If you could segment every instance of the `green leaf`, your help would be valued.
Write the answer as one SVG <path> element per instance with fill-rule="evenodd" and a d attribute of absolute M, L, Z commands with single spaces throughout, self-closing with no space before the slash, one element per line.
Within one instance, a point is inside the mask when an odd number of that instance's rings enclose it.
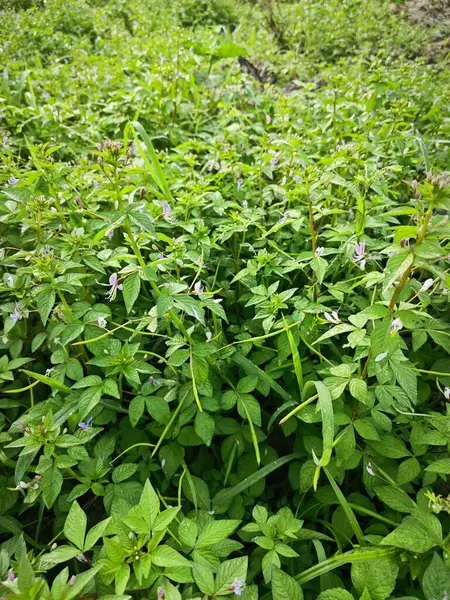
<path fill-rule="evenodd" d="M 303 600 L 303 593 L 299 584 L 291 577 L 282 571 L 281 569 L 274 565 L 272 568 L 272 592 L 273 600 Z"/>
<path fill-rule="evenodd" d="M 414 263 L 414 254 L 411 252 L 405 252 L 392 256 L 388 261 L 385 271 L 385 280 L 383 288 L 383 293 L 385 293 L 392 288 L 394 282 L 399 281 L 406 272 Z"/>
<path fill-rule="evenodd" d="M 141 281 L 138 271 L 130 275 L 124 280 L 123 285 L 123 295 L 127 312 L 129 314 L 131 310 L 140 293 Z"/>
<path fill-rule="evenodd" d="M 144 160 L 150 175 L 159 188 L 165 198 L 169 201 L 173 201 L 173 198 L 153 145 L 150 138 L 142 125 L 137 121 L 133 121 L 131 124 L 134 129 L 132 130 L 139 152 Z M 138 138 L 138 133 L 143 140 L 145 145 L 144 149 Z"/>
<path fill-rule="evenodd" d="M 275 550 L 269 550 L 264 556 L 262 560 L 262 570 L 265 584 L 267 584 L 271 582 L 272 575 L 274 568 L 281 566 L 281 562 L 279 556 Z"/>
<path fill-rule="evenodd" d="M 349 383 L 349 389 L 352 396 L 358 400 L 364 403 L 367 398 L 367 385 L 365 381 L 361 379 L 357 378 L 352 378 Z"/>
<path fill-rule="evenodd" d="M 87 519 L 86 515 L 76 500 L 72 504 L 64 524 L 64 534 L 69 541 L 70 541 L 81 550 L 83 549 L 87 523 Z"/>
<path fill-rule="evenodd" d="M 128 479 L 138 470 L 138 465 L 133 463 L 123 463 L 114 469 L 112 475 L 112 479 L 114 483 L 119 483 Z"/>
<path fill-rule="evenodd" d="M 362 594 L 366 588 L 372 600 L 385 600 L 391 597 L 391 594 L 395 587 L 397 577 L 399 568 L 395 560 L 388 558 L 361 562 L 352 564 L 351 571 L 351 576 L 352 582 L 358 592 Z"/>
<path fill-rule="evenodd" d="M 419 475 L 421 471 L 421 466 L 416 458 L 412 457 L 402 462 L 399 466 L 397 474 L 397 481 L 398 485 L 402 485 L 411 481 Z"/>
<path fill-rule="evenodd" d="M 66 325 L 61 334 L 61 343 L 64 347 L 66 345 L 75 339 L 80 336 L 84 329 L 85 324 L 72 321 Z"/>
<path fill-rule="evenodd" d="M 294 453 L 275 460 L 266 465 L 233 487 L 224 489 L 217 493 L 213 500 L 213 508 L 216 513 L 220 514 L 226 511 L 233 498 L 256 483 L 261 479 L 290 461 L 305 456 L 301 453 Z"/>
<path fill-rule="evenodd" d="M 401 512 L 411 513 L 417 506 L 415 502 L 403 491 L 397 488 L 388 486 L 378 486 L 374 489 L 378 496 L 386 505 L 394 510 Z"/>
<path fill-rule="evenodd" d="M 340 588 L 333 588 L 323 592 L 318 596 L 317 600 L 354 600 L 354 596 L 344 589 Z"/>
<path fill-rule="evenodd" d="M 198 548 L 210 546 L 217 544 L 226 538 L 239 526 L 240 522 L 239 520 L 217 520 L 207 524 L 198 537 L 195 547 Z"/>
<path fill-rule="evenodd" d="M 196 413 L 194 426 L 196 434 L 200 437 L 207 446 L 209 446 L 213 437 L 215 428 L 215 421 L 213 417 L 204 411 L 203 412 L 197 411 Z"/>
<path fill-rule="evenodd" d="M 320 468 L 327 466 L 329 463 L 332 455 L 334 435 L 334 417 L 333 406 L 330 393 L 327 387 L 321 382 L 314 382 L 319 396 L 318 403 L 322 417 L 322 439 L 323 449 L 322 456 L 317 464 L 316 471 L 314 477 L 314 489 L 317 489 L 317 486 L 320 472 Z"/>
<path fill-rule="evenodd" d="M 31 377 L 40 381 L 53 388 L 68 393 L 72 393 L 69 387 L 57 380 L 46 376 L 39 373 L 37 373 L 23 369 L 20 371 Z"/>
<path fill-rule="evenodd" d="M 385 545 L 389 545 L 404 549 L 417 553 L 422 553 L 427 551 L 436 546 L 440 545 L 442 541 L 442 528 L 438 519 L 430 513 L 420 509 L 415 509 L 411 516 L 406 517 L 399 526 L 382 540 L 381 544 Z"/>
<path fill-rule="evenodd" d="M 98 540 L 102 537 L 106 530 L 111 520 L 111 516 L 94 525 L 88 532 L 85 541 L 83 549 L 85 552 L 91 550 Z"/>
<path fill-rule="evenodd" d="M 242 367 L 249 375 L 254 375 L 270 386 L 270 388 L 277 392 L 278 394 L 286 400 L 293 400 L 289 393 L 287 392 L 267 374 L 245 357 L 238 352 L 235 352 L 232 356 L 232 360 L 238 365 Z"/>
<path fill-rule="evenodd" d="M 151 553 L 152 563 L 159 567 L 190 567 L 191 565 L 189 561 L 178 552 L 169 546 L 165 545 L 161 545 L 155 550 Z"/>
<path fill-rule="evenodd" d="M 351 507 L 347 500 L 329 471 L 325 468 L 324 470 L 327 477 L 347 518 L 354 533 L 360 545 L 363 545 L 363 539 L 364 535 L 361 528 Z"/>
<path fill-rule="evenodd" d="M 398 551 L 394 548 L 374 548 L 376 549 L 364 550 L 352 550 L 343 554 L 339 554 L 331 558 L 321 562 L 295 576 L 296 581 L 302 585 L 305 583 L 325 574 L 334 569 L 349 563 L 351 564 L 362 561 L 366 561 L 383 558 L 391 557 L 396 555 Z"/>
<path fill-rule="evenodd" d="M 64 546 L 59 546 L 51 552 L 43 555 L 40 561 L 41 567 L 45 569 L 51 568 L 55 565 L 68 561 L 80 554 L 80 550 L 71 546 L 63 545 Z"/>
<path fill-rule="evenodd" d="M 51 288 L 47 287 L 37 296 L 37 307 L 44 325 L 45 326 L 47 322 L 50 313 L 54 305 L 56 297 L 55 291 Z"/>
<path fill-rule="evenodd" d="M 195 564 L 194 562 L 193 566 L 192 571 L 195 583 L 202 593 L 211 596 L 214 594 L 214 576 L 212 570 L 208 567 L 203 565 Z"/>
<path fill-rule="evenodd" d="M 54 503 L 59 495 L 62 487 L 63 479 L 62 475 L 59 469 L 54 465 L 53 465 L 45 471 L 42 477 L 42 483 L 41 483 L 44 502 L 47 508 L 51 508 Z"/>
<path fill-rule="evenodd" d="M 159 513 L 160 509 L 160 502 L 158 496 L 153 487 L 148 479 L 144 483 L 144 488 L 141 495 L 138 506 L 140 514 L 145 521 L 151 526 Z"/>
<path fill-rule="evenodd" d="M 185 517 L 181 522 L 178 528 L 178 536 L 182 544 L 183 544 L 191 548 L 194 546 L 197 536 L 197 527 L 196 523 L 192 520 Z"/>
<path fill-rule="evenodd" d="M 424 469 L 429 472 L 437 473 L 446 475 L 450 475 L 450 458 L 445 458 L 441 459 L 438 459 L 428 466 Z"/>
<path fill-rule="evenodd" d="M 222 562 L 219 567 L 216 578 L 214 592 L 215 595 L 225 595 L 229 594 L 230 589 L 235 579 L 246 581 L 248 562 L 248 556 L 241 557 Z"/>
<path fill-rule="evenodd" d="M 443 599 L 450 589 L 450 569 L 445 564 L 438 554 L 435 551 L 431 562 L 423 575 L 422 584 L 422 588 L 426 598 L 426 600 L 438 600 Z"/>

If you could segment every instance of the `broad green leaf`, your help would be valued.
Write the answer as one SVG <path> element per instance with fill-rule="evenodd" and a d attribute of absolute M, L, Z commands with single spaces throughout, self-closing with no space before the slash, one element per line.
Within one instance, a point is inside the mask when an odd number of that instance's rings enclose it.
<path fill-rule="evenodd" d="M 391 597 L 391 594 L 395 587 L 399 568 L 395 559 L 389 558 L 361 562 L 352 564 L 351 573 L 352 583 L 361 595 L 366 588 L 373 600 L 385 600 Z"/>
<path fill-rule="evenodd" d="M 317 600 L 354 600 L 354 596 L 344 589 L 340 588 L 333 588 L 323 592 L 318 596 Z"/>
<path fill-rule="evenodd" d="M 450 569 L 444 562 L 436 552 L 435 552 L 431 561 L 423 576 L 422 583 L 422 588 L 427 600 L 443 599 L 450 589 Z"/>
<path fill-rule="evenodd" d="M 50 313 L 54 305 L 56 297 L 55 291 L 51 288 L 47 287 L 37 296 L 37 307 L 44 325 L 45 326 L 47 322 Z"/>
<path fill-rule="evenodd" d="M 247 574 L 248 562 L 248 556 L 237 558 L 225 561 L 221 563 L 216 576 L 214 594 L 217 596 L 229 594 L 230 588 L 236 579 L 245 582 Z"/>
<path fill-rule="evenodd" d="M 140 293 L 141 281 L 138 271 L 130 275 L 124 280 L 123 285 L 123 295 L 127 312 L 129 314 L 131 310 Z"/>
<path fill-rule="evenodd" d="M 217 520 L 207 524 L 205 528 L 201 532 L 198 537 L 195 547 L 198 548 L 210 546 L 218 543 L 232 534 L 232 533 L 239 525 L 241 521 L 235 520 Z"/>
<path fill-rule="evenodd" d="M 450 458 L 442 458 L 435 461 L 428 466 L 424 469 L 429 472 L 437 473 L 445 475 L 450 475 Z"/>
<path fill-rule="evenodd" d="M 192 571 L 195 583 L 202 593 L 211 596 L 214 594 L 214 576 L 212 571 L 209 567 L 202 565 L 196 564 L 194 563 Z"/>
<path fill-rule="evenodd" d="M 405 518 L 399 526 L 382 540 L 381 544 L 393 546 L 411 551 L 417 553 L 423 553 L 442 543 L 442 528 L 440 522 L 432 513 L 419 509 L 415 509 L 411 515 Z"/>
<path fill-rule="evenodd" d="M 409 513 L 417 507 L 416 503 L 403 491 L 398 488 L 387 486 L 376 486 L 375 491 L 383 503 L 394 510 L 401 512 Z"/>
<path fill-rule="evenodd" d="M 272 566 L 272 592 L 273 600 L 303 600 L 303 593 L 299 584 L 291 577 L 285 573 L 279 568 L 276 566 Z"/>
<path fill-rule="evenodd" d="M 70 541 L 81 550 L 83 549 L 87 523 L 87 519 L 86 515 L 76 500 L 72 504 L 64 524 L 64 534 L 69 541 Z"/>
<path fill-rule="evenodd" d="M 60 470 L 55 466 L 53 465 L 45 471 L 42 477 L 41 483 L 44 502 L 47 508 L 51 508 L 54 503 L 58 497 L 60 493 L 62 486 L 63 482 L 63 478 Z"/>

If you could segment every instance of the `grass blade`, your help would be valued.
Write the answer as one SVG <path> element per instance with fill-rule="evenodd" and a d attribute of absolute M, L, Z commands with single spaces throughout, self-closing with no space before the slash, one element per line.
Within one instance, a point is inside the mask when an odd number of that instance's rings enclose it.
<path fill-rule="evenodd" d="M 300 396 L 301 398 L 303 386 L 303 373 L 301 360 L 292 332 L 288 327 L 286 320 L 283 315 L 283 322 L 285 326 L 285 331 L 288 338 L 289 343 L 293 359 L 294 368 L 299 388 Z"/>
<path fill-rule="evenodd" d="M 151 140 L 144 128 L 138 121 L 133 121 L 131 124 L 134 137 L 140 153 L 149 170 L 151 176 L 156 184 L 167 200 L 173 201 L 173 197 L 163 171 L 159 162 L 158 158 Z M 137 134 L 139 134 L 146 146 L 146 151 L 144 149 L 139 141 Z"/>
<path fill-rule="evenodd" d="M 363 536 L 364 536 L 360 526 L 352 509 L 336 482 L 328 470 L 324 468 L 325 473 L 332 487 L 345 514 L 360 545 L 364 544 Z"/>
<path fill-rule="evenodd" d="M 287 392 L 277 383 L 268 375 L 262 370 L 245 357 L 238 352 L 235 352 L 231 357 L 234 362 L 238 365 L 242 367 L 249 375 L 255 375 L 263 381 L 267 383 L 270 387 L 286 400 L 294 400 L 288 392 Z"/>
<path fill-rule="evenodd" d="M 328 388 L 321 382 L 315 382 L 315 384 L 319 398 L 318 404 L 320 408 L 322 416 L 322 431 L 323 449 L 322 456 L 317 464 L 316 471 L 314 477 L 314 489 L 316 490 L 320 473 L 320 469 L 327 466 L 330 461 L 333 449 L 334 429 L 334 416 L 332 400 Z"/>
<path fill-rule="evenodd" d="M 299 452 L 284 456 L 269 463 L 236 485 L 234 487 L 222 490 L 213 498 L 213 510 L 219 513 L 221 512 L 221 507 L 227 507 L 228 503 L 236 496 L 272 472 L 291 461 L 295 459 L 304 458 L 304 454 Z"/>
<path fill-rule="evenodd" d="M 55 389 L 68 393 L 72 393 L 72 390 L 67 386 L 59 381 L 41 374 L 29 370 L 21 369 L 20 371 L 35 379 L 36 379 L 45 384 Z"/>
<path fill-rule="evenodd" d="M 394 556 L 399 552 L 396 548 L 378 549 L 364 550 L 353 550 L 326 560 L 306 570 L 293 578 L 301 585 L 323 575 L 328 572 L 346 564 L 363 561 L 380 559 Z"/>

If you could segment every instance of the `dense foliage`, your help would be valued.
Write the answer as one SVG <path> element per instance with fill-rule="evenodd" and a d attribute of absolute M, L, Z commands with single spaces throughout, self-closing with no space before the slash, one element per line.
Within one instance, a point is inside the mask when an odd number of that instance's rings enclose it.
<path fill-rule="evenodd" d="M 0 597 L 31 600 L 126 599 L 206 600 L 222 596 L 247 600 L 384 600 L 388 598 L 446 600 L 450 593 L 450 344 L 449 303 L 450 201 L 448 96 L 450 75 L 444 42 L 449 23 L 408 21 L 411 5 L 368 0 L 279 2 L 70 0 L 9 1 L 0 16 L 4 72 L 0 85 L 0 309 L 3 321 L 0 368 Z"/>

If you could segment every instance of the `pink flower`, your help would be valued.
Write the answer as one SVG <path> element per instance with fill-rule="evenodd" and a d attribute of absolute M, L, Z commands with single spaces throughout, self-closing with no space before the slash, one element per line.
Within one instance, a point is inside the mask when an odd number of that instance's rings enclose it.
<path fill-rule="evenodd" d="M 161 204 L 162 204 L 162 216 L 166 221 L 169 218 L 172 211 L 172 210 L 168 202 L 164 200 L 163 200 Z"/>
<path fill-rule="evenodd" d="M 159 586 L 157 590 L 157 591 L 158 598 L 162 598 L 160 599 L 164 600 L 165 596 L 165 592 L 162 586 Z"/>
<path fill-rule="evenodd" d="M 242 594 L 243 589 L 245 586 L 245 580 L 242 578 L 235 578 L 230 588 L 230 590 L 234 592 L 237 596 L 241 596 Z"/>

